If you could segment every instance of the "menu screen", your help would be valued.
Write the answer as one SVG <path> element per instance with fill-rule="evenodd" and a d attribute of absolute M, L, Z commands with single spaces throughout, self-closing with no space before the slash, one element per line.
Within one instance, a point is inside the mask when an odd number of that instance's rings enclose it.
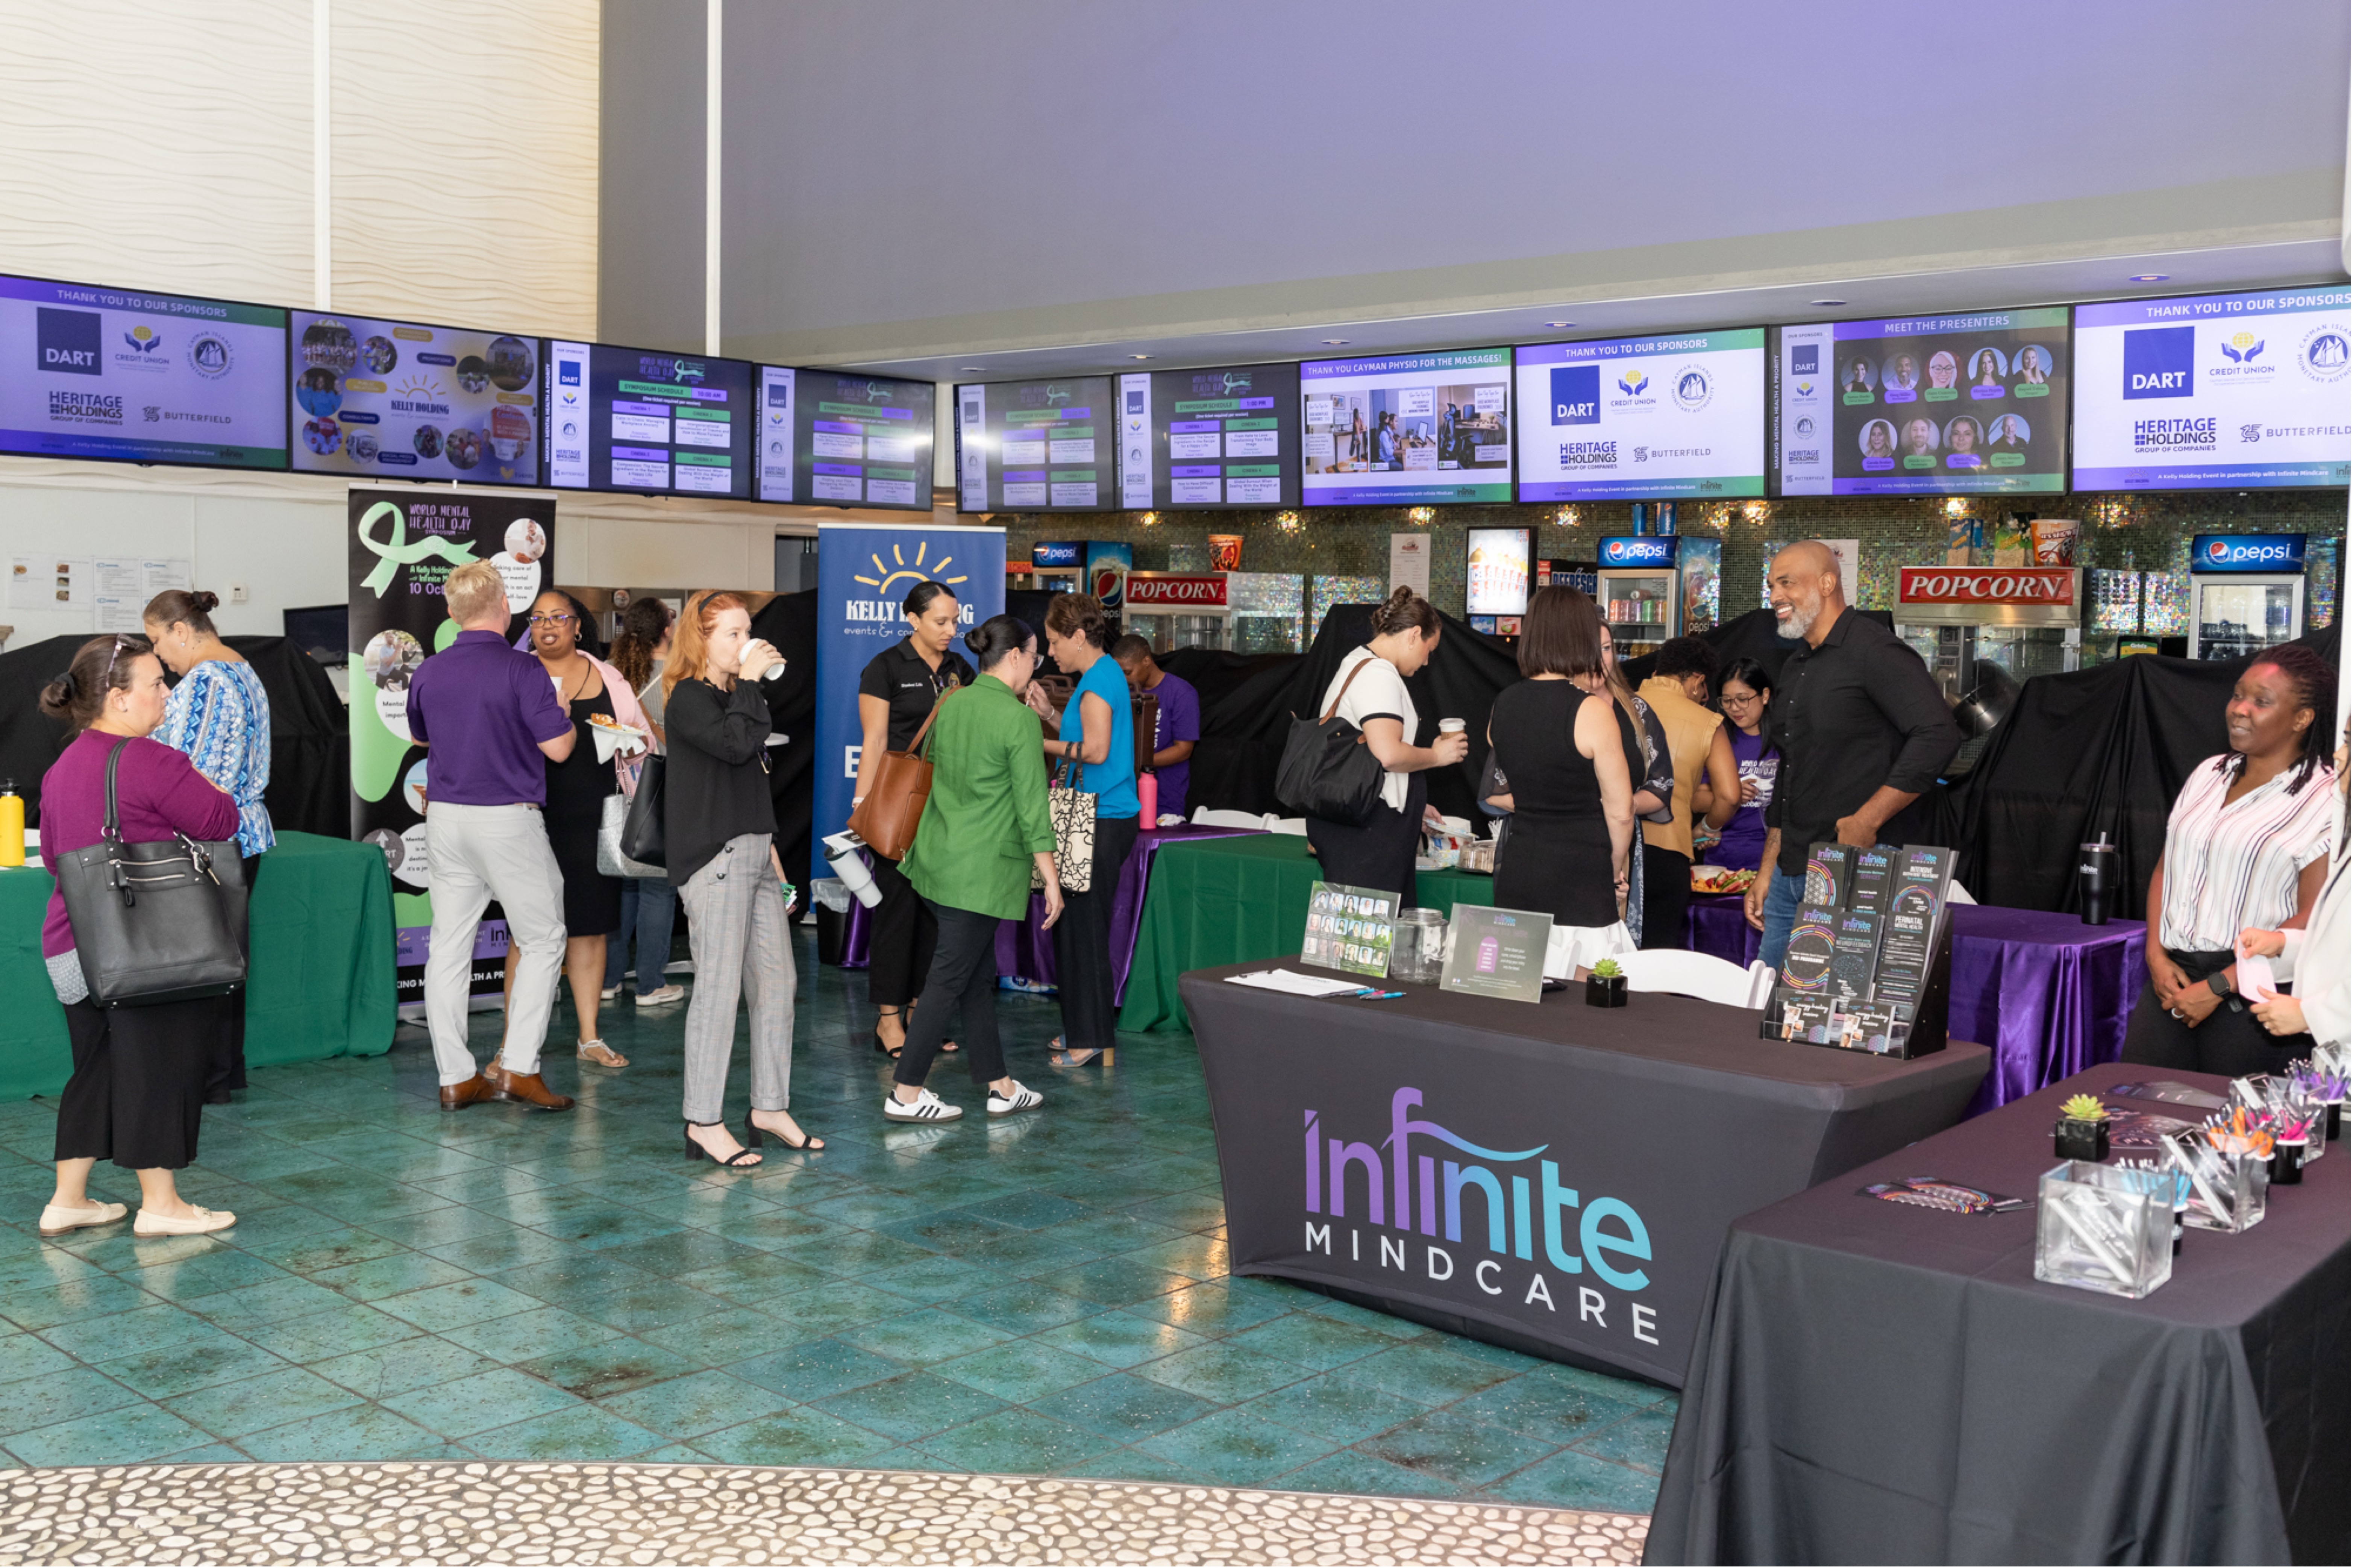
<path fill-rule="evenodd" d="M 2070 353 L 2067 310 L 2063 307 L 1782 328 L 1775 361 L 1775 466 L 1784 495 L 2012 494 L 2058 492 L 2065 488 Z"/>
<path fill-rule="evenodd" d="M 1511 350 L 1497 348 L 1303 363 L 1299 367 L 1302 383 L 1303 502 L 1308 506 L 1433 504 L 1512 500 Z"/>
<path fill-rule="evenodd" d="M 1514 351 L 1517 405 L 1520 412 L 1518 500 L 1525 502 L 1662 498 L 1737 498 L 1765 494 L 1765 334 L 1762 328 L 1656 338 L 1524 346 Z"/>
<path fill-rule="evenodd" d="M 280 309 L 0 275 L 0 451 L 51 457 L 280 470 L 288 467 L 286 407 L 281 381 L 286 366 L 287 313 Z"/>
<path fill-rule="evenodd" d="M 548 344 L 543 384 L 548 429 L 548 483 L 557 488 L 750 498 L 754 445 L 753 367 L 745 362 L 556 341 Z"/>
<path fill-rule="evenodd" d="M 1124 374 L 1119 378 L 1118 456 L 1122 505 L 1133 510 L 1291 507 L 1299 503 L 1299 427 L 1292 416 L 1301 385 L 1297 364 L 1282 363 Z"/>
<path fill-rule="evenodd" d="M 288 366 L 294 469 L 343 475 L 532 485 L 538 483 L 538 339 L 297 310 L 292 316 L 293 353 Z"/>
<path fill-rule="evenodd" d="M 958 385 L 956 432 L 959 510 L 969 512 L 1108 510 L 1117 507 L 1115 443 L 1118 437 L 1111 377 L 1081 377 Z"/>
<path fill-rule="evenodd" d="M 2353 422 L 2348 409 L 2348 373 L 2353 371 L 2353 323 L 2347 288 L 2337 285 L 2254 293 L 2083 305 L 2075 309 L 2074 487 L 2078 489 L 2175 489 L 2347 486 L 2353 465 Z"/>
<path fill-rule="evenodd" d="M 758 499 L 769 501 L 930 510 L 935 391 L 931 382 L 762 365 L 759 370 Z"/>

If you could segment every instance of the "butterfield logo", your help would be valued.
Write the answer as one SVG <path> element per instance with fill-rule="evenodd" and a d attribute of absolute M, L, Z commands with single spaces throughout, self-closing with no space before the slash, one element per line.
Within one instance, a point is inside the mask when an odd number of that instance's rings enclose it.
<path fill-rule="evenodd" d="M 1595 365 L 1556 366 L 1550 373 L 1553 425 L 1595 425 L 1599 421 L 1599 367 Z"/>
<path fill-rule="evenodd" d="M 1578 1323 L 1610 1329 L 1609 1315 L 1622 1308 L 1624 1331 L 1643 1343 L 1657 1345 L 1655 1310 L 1639 1301 L 1613 1302 L 1596 1284 L 1628 1295 L 1647 1289 L 1652 1250 L 1648 1226 L 1632 1205 L 1613 1196 L 1587 1196 L 1566 1183 L 1560 1162 L 1545 1158 L 1550 1144 L 1511 1152 L 1483 1147 L 1437 1122 L 1410 1116 L 1424 1102 L 1421 1090 L 1407 1086 L 1393 1092 L 1390 1136 L 1378 1144 L 1326 1135 L 1316 1109 L 1303 1111 L 1304 1252 L 1434 1283 L 1470 1284 L 1485 1296 L 1554 1313 L 1572 1309 Z M 1441 1156 L 1447 1152 L 1472 1157 L 1472 1163 Z"/>
<path fill-rule="evenodd" d="M 2127 331 L 2125 334 L 2123 397 L 2127 400 L 2189 397 L 2194 393 L 2195 327 L 2182 326 Z"/>
<path fill-rule="evenodd" d="M 100 351 L 101 317 L 97 313 L 41 307 L 37 314 L 37 365 L 39 370 L 54 374 L 101 375 Z"/>

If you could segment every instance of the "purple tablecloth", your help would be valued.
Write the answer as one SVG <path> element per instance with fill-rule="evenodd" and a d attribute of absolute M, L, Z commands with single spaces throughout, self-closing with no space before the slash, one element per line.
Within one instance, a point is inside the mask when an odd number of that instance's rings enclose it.
<path fill-rule="evenodd" d="M 1109 940 L 1115 977 L 1114 1005 L 1123 1001 L 1140 921 L 1151 859 L 1158 848 L 1169 843 L 1240 836 L 1253 830 L 1186 825 L 1140 832 L 1124 865 L 1113 909 Z M 1033 893 L 1027 920 L 1000 921 L 996 940 L 997 974 L 1047 986 L 1056 984 L 1057 972 L 1051 934 L 1040 929 L 1044 915 L 1043 895 Z M 871 921 L 866 907 L 853 900 L 845 932 L 842 968 L 867 968 Z"/>
<path fill-rule="evenodd" d="M 2145 926 L 2120 919 L 2102 927 L 2085 926 L 2077 915 L 1964 905 L 1955 907 L 1949 1026 L 1953 1037 L 1985 1044 L 1994 1050 L 1993 1066 L 1968 1109 L 1971 1116 L 2019 1099 L 2093 1067 L 2118 1060 L 2129 1016 L 2146 982 Z M 1739 896 L 1694 897 L 1688 916 L 1691 948 L 1745 965 L 1757 956 L 1760 935 L 1746 924 Z"/>

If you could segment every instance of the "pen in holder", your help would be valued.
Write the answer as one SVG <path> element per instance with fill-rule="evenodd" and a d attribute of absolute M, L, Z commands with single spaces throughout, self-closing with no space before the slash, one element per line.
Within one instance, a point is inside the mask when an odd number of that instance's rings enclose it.
<path fill-rule="evenodd" d="M 2188 1226 L 2235 1234 L 2261 1222 L 2266 1210 L 2270 1163 L 2266 1156 L 2250 1152 L 2227 1153 L 2215 1148 L 2202 1133 L 2194 1131 L 2160 1140 L 2159 1155 L 2189 1178 L 2191 1189 L 2183 1216 Z"/>
<path fill-rule="evenodd" d="M 2135 1299 L 2141 1299 L 2169 1280 L 2172 1265 L 2172 1182 L 2158 1173 L 2068 1160 L 2044 1174 L 2039 1185 L 2034 1277 L 2038 1280 Z"/>

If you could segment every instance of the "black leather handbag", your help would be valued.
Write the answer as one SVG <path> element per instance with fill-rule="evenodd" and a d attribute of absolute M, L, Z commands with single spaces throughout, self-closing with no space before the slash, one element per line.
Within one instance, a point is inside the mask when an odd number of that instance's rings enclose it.
<path fill-rule="evenodd" d="M 1303 816 L 1351 826 L 1364 825 L 1380 804 L 1385 771 L 1357 726 L 1335 715 L 1349 687 L 1370 661 L 1365 661 L 1348 674 L 1322 721 L 1293 718 L 1278 767 L 1275 793 L 1280 803 Z"/>
<path fill-rule="evenodd" d="M 106 818 L 100 842 L 57 858 L 58 879 L 91 1003 L 104 1008 L 176 1002 L 229 994 L 241 989 L 247 978 L 247 884 L 237 841 L 198 842 L 176 832 L 171 840 L 127 845 L 121 838 L 116 774 L 127 738 L 111 751 L 106 769 Z"/>
<path fill-rule="evenodd" d="M 629 859 L 649 867 L 666 867 L 666 837 L 664 810 L 666 774 L 666 756 L 658 753 L 648 756 L 641 763 L 635 793 L 630 798 L 620 833 L 620 850 Z"/>

